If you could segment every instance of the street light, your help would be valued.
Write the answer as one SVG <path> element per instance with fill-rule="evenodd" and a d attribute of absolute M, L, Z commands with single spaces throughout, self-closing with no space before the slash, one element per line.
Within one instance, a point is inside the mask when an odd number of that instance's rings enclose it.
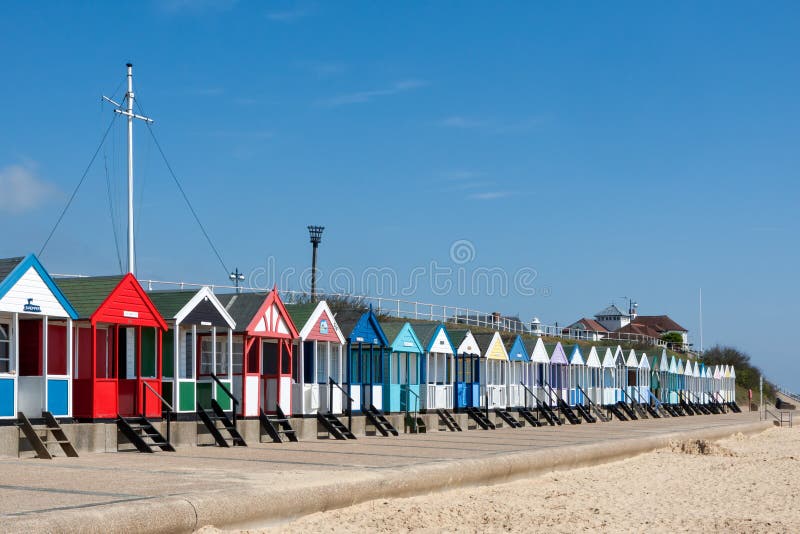
<path fill-rule="evenodd" d="M 229 274 L 229 279 L 235 283 L 236 291 L 238 293 L 241 291 L 239 286 L 240 282 L 245 280 L 245 277 L 243 273 L 239 272 L 238 267 L 233 272 Z"/>
<path fill-rule="evenodd" d="M 312 267 L 311 290 L 311 298 L 312 302 L 316 301 L 316 282 L 317 270 L 316 266 L 317 260 L 317 249 L 321 241 L 321 237 L 324 230 L 324 226 L 311 225 L 307 227 L 310 235 L 310 241 L 312 245 Z"/>

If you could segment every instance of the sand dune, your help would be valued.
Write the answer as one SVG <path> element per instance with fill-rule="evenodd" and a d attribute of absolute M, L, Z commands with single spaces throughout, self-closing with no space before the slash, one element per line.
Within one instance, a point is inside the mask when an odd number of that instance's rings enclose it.
<path fill-rule="evenodd" d="M 542 476 L 494 486 L 475 487 L 404 499 L 381 499 L 344 509 L 309 515 L 290 523 L 269 528 L 261 532 L 516 532 L 570 532 L 595 530 L 621 532 L 697 532 L 701 531 L 752 532 L 800 532 L 800 429 L 777 428 L 749 437 L 740 435 L 715 443 L 693 441 L 673 443 L 671 447 L 623 461 Z"/>

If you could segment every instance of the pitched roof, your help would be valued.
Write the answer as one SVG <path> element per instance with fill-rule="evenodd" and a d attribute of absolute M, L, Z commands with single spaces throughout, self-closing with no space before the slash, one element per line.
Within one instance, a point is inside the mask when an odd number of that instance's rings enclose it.
<path fill-rule="evenodd" d="M 23 261 L 25 257 L 16 257 L 12 258 L 0 259 L 0 283 Z"/>
<path fill-rule="evenodd" d="M 465 329 L 454 330 L 448 329 L 448 333 L 452 342 L 456 349 L 461 345 L 466 337 L 469 330 Z"/>
<path fill-rule="evenodd" d="M 302 304 L 285 304 L 285 307 L 295 325 L 301 330 L 311 317 L 318 305 L 314 303 L 304 303 Z"/>
<path fill-rule="evenodd" d="M 413 322 L 410 323 L 418 339 L 422 344 L 424 349 L 428 348 L 433 340 L 433 338 L 437 331 L 439 324 L 427 322 L 423 323 Z"/>
<path fill-rule="evenodd" d="M 626 333 L 639 335 L 646 336 L 654 338 L 660 338 L 660 332 L 646 325 L 635 323 L 632 322 L 620 328 L 615 331 L 617 333 Z"/>
<path fill-rule="evenodd" d="M 177 291 L 156 291 L 148 292 L 148 296 L 158 310 L 162 317 L 171 319 L 175 317 L 192 298 L 197 294 L 197 290 L 179 290 Z"/>
<path fill-rule="evenodd" d="M 338 310 L 335 314 L 335 319 L 345 337 L 349 338 L 357 325 L 365 313 L 369 313 L 361 309 L 346 309 Z"/>
<path fill-rule="evenodd" d="M 599 332 L 604 333 L 609 331 L 595 320 L 588 318 L 583 317 L 574 323 L 566 327 L 566 329 L 583 330 L 593 332 Z"/>
<path fill-rule="evenodd" d="M 678 324 L 667 315 L 660 315 L 656 316 L 637 316 L 631 323 L 644 325 L 660 333 L 672 331 L 689 332 L 685 328 Z"/>
<path fill-rule="evenodd" d="M 485 356 L 488 349 L 494 337 L 494 333 L 473 333 L 473 337 L 474 337 L 480 349 L 484 356 Z"/>
<path fill-rule="evenodd" d="M 56 280 L 56 284 L 78 313 L 79 319 L 89 319 L 106 299 L 122 281 L 123 276 L 117 275 L 115 276 L 107 276 L 61 279 Z"/>
<path fill-rule="evenodd" d="M 628 316 L 629 314 L 623 312 L 614 304 L 612 304 L 607 307 L 599 312 L 595 314 L 595 317 L 604 316 Z"/>
<path fill-rule="evenodd" d="M 237 331 L 242 331 L 246 329 L 258 312 L 267 297 L 268 293 L 259 292 L 257 293 L 233 293 L 217 295 L 219 300 L 234 320 L 236 324 Z"/>

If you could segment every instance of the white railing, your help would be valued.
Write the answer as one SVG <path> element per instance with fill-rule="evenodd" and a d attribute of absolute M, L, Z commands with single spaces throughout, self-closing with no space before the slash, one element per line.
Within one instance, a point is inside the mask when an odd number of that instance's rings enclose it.
<path fill-rule="evenodd" d="M 487 313 L 473 308 L 435 304 L 411 300 L 350 294 L 317 292 L 320 299 L 331 298 L 345 299 L 367 305 L 372 305 L 376 314 L 390 317 L 419 320 L 427 320 L 460 325 L 485 328 L 512 333 L 538 335 L 570 340 L 594 341 L 594 333 L 583 330 L 566 328 L 562 326 L 525 323 L 515 318 L 504 317 L 496 313 Z M 172 289 L 189 290 L 208 286 L 213 291 L 263 292 L 267 289 L 247 286 L 236 286 L 228 284 L 207 284 L 141 279 L 140 282 L 148 291 Z M 642 334 L 606 332 L 599 337 L 600 341 L 616 341 L 642 343 L 662 347 L 667 346 L 663 340 Z M 279 290 L 282 299 L 289 304 L 308 297 L 309 293 L 304 291 Z M 83 277 L 83 275 L 52 274 L 57 278 Z"/>

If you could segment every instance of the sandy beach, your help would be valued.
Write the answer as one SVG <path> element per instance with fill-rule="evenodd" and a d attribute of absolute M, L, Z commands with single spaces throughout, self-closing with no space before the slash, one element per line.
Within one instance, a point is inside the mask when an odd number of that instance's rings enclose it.
<path fill-rule="evenodd" d="M 375 500 L 348 508 L 309 515 L 287 524 L 275 525 L 260 531 L 286 533 L 363 531 L 370 532 L 526 532 L 537 531 L 570 532 L 578 531 L 675 532 L 723 531 L 732 532 L 800 532 L 800 429 L 776 428 L 749 437 L 740 434 L 715 443 L 700 441 L 673 442 L 670 447 L 622 461 L 541 476 L 498 485 L 467 488 L 411 498 Z"/>

